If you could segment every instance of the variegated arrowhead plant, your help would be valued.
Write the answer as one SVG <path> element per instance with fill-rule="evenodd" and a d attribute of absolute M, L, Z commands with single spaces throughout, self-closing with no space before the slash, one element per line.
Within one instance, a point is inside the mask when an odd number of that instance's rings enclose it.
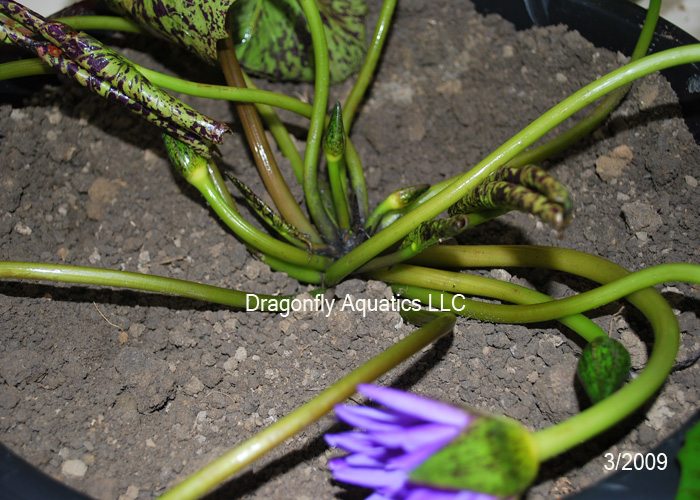
<path fill-rule="evenodd" d="M 519 246 L 450 246 L 442 243 L 467 229 L 514 209 L 528 212 L 560 229 L 570 220 L 572 205 L 568 191 L 549 174 L 530 164 L 550 157 L 592 131 L 620 102 L 630 82 L 655 70 L 700 61 L 700 43 L 646 56 L 661 2 L 653 0 L 631 64 L 597 80 L 549 110 L 465 173 L 430 186 L 414 186 L 395 191 L 369 215 L 364 172 L 348 131 L 376 69 L 397 0 L 384 0 L 365 60 L 364 55 L 364 0 L 105 0 L 109 5 L 207 60 L 220 64 L 229 87 L 192 83 L 137 66 L 79 29 L 138 29 L 121 18 L 71 19 L 83 28 L 40 16 L 13 0 L 0 0 L 0 43 L 19 45 L 40 59 L 0 64 L 0 79 L 36 74 L 48 67 L 72 78 L 93 92 L 124 105 L 164 130 L 164 145 L 177 172 L 196 188 L 219 218 L 267 265 L 305 283 L 331 287 L 350 275 L 384 280 L 411 306 L 401 314 L 420 328 L 335 383 L 315 398 L 186 479 L 161 498 L 199 498 L 275 446 L 327 413 L 333 405 L 351 395 L 358 383 L 369 382 L 452 330 L 456 315 L 497 323 L 528 323 L 557 320 L 579 334 L 587 344 L 578 372 L 595 405 L 562 422 L 531 434 L 510 421 L 487 418 L 396 391 L 360 386 L 363 392 L 387 408 L 340 408 L 347 421 L 367 432 L 339 433 L 328 440 L 350 451 L 349 457 L 332 462 L 337 478 L 376 489 L 382 498 L 481 498 L 519 495 L 535 477 L 539 464 L 601 433 L 637 409 L 658 390 L 671 370 L 679 342 L 678 322 L 662 297 L 647 287 L 670 280 L 700 284 L 700 265 L 667 264 L 631 273 L 605 259 L 562 248 Z M 267 312 L 287 311 L 290 297 L 268 296 L 153 275 L 80 266 L 0 260 L 0 278 L 111 286 L 180 296 L 243 309 L 251 296 L 267 303 Z M 204 97 L 234 101 L 264 184 L 280 215 L 237 179 L 232 180 L 257 215 L 280 239 L 244 219 L 211 153 L 229 127 L 197 113 L 159 89 L 167 88 Z M 629 353 L 582 313 L 624 297 L 650 320 L 656 338 L 646 369 L 624 386 L 629 367 Z M 559 301 L 521 285 L 435 267 L 522 267 L 543 267 L 577 275 L 605 285 Z M 284 95 L 249 89 L 238 59 L 252 72 L 277 79 L 314 80 L 313 106 Z M 302 211 L 274 162 L 260 117 L 260 112 L 302 186 L 311 222 Z M 310 119 L 304 158 L 271 106 L 286 108 Z M 340 81 L 361 67 L 359 75 L 343 106 L 337 104 L 327 127 L 329 81 Z M 605 95 L 593 113 L 540 147 L 524 150 L 576 112 Z M 325 130 L 326 176 L 319 176 L 319 154 Z M 467 294 L 521 305 L 498 304 L 466 298 Z M 681 458 L 692 476 L 694 458 L 690 452 Z M 447 209 L 450 217 L 437 219 Z"/>

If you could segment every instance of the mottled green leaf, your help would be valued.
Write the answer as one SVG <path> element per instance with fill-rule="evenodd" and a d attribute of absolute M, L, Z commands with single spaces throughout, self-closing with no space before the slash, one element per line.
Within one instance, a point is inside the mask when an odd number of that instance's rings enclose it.
<path fill-rule="evenodd" d="M 302 10 L 296 0 L 238 0 L 231 10 L 230 19 L 234 42 L 237 46 L 237 55 L 246 69 L 254 73 L 277 79 L 311 81 L 314 76 L 311 37 Z M 317 3 L 325 26 L 329 52 L 331 80 L 338 83 L 360 68 L 363 59 L 365 34 L 363 18 L 366 12 L 365 0 L 318 0 Z"/>
<path fill-rule="evenodd" d="M 678 459 L 681 465 L 681 475 L 679 487 L 676 500 L 691 500 L 700 498 L 700 422 L 697 422 L 686 434 L 684 444 L 678 455 Z"/>
<path fill-rule="evenodd" d="M 469 425 L 464 433 L 425 461 L 410 473 L 409 479 L 412 483 L 430 485 L 448 489 L 467 490 L 503 497 L 515 496 L 525 490 L 535 478 L 539 467 L 533 440 L 529 431 L 516 421 L 505 418 L 479 417 Z"/>
<path fill-rule="evenodd" d="M 196 172 L 206 171 L 208 160 L 206 157 L 200 154 L 193 148 L 189 145 L 167 134 L 163 134 L 162 136 L 167 153 L 172 165 L 176 171 L 189 181 Z"/>
<path fill-rule="evenodd" d="M 400 245 L 400 249 L 410 247 L 417 252 L 421 252 L 426 249 L 434 245 L 441 243 L 462 233 L 468 228 L 468 219 L 466 215 L 460 214 L 449 217 L 425 221 L 409 233 L 402 241 Z"/>
<path fill-rule="evenodd" d="M 237 0 L 104 0 L 111 8 L 127 15 L 152 31 L 157 32 L 174 42 L 194 52 L 203 59 L 213 62 L 217 61 L 217 41 L 223 39 L 227 36 L 226 24 L 227 12 Z"/>
<path fill-rule="evenodd" d="M 110 7 L 128 15 L 148 28 L 191 50 L 204 59 L 213 62 L 217 61 L 217 41 L 225 38 L 228 32 L 232 33 L 234 43 L 238 46 L 237 55 L 248 71 L 274 79 L 312 81 L 314 76 L 311 39 L 303 13 L 296 0 L 157 0 L 105 0 Z M 364 17 L 367 10 L 365 0 L 316 0 L 326 30 L 332 82 L 339 82 L 358 70 L 363 60 L 365 39 Z"/>
<path fill-rule="evenodd" d="M 619 389 L 627 380 L 631 364 L 629 353 L 621 343 L 608 337 L 599 337 L 590 342 L 584 349 L 578 364 L 577 373 L 584 389 L 593 403 L 601 401 Z"/>

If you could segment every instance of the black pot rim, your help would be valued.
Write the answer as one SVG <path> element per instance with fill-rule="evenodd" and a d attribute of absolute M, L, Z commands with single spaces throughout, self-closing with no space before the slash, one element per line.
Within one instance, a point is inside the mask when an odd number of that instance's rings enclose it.
<path fill-rule="evenodd" d="M 625 54 L 630 57 L 647 12 L 632 2 L 623 0 L 472 0 L 479 12 L 483 14 L 495 13 L 510 21 L 520 30 L 529 28 L 535 25 L 547 25 L 564 24 L 577 31 L 594 45 Z M 684 119 L 696 142 L 700 145 L 700 64 L 696 63 L 670 68 L 661 72 L 667 78 L 678 98 Z M 650 53 L 656 52 L 683 45 L 700 43 L 697 39 L 665 19 L 660 18 L 650 46 Z"/>

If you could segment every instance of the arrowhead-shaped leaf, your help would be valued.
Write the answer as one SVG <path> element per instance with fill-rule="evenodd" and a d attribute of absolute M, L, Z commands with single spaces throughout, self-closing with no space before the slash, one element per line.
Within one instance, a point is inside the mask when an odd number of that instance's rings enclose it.
<path fill-rule="evenodd" d="M 301 8 L 296 0 L 237 0 L 229 13 L 234 42 L 237 46 L 237 55 L 246 69 L 257 74 L 280 80 L 294 80 L 311 81 L 314 75 L 311 37 Z M 358 69 L 362 63 L 364 55 L 365 32 L 363 19 L 367 9 L 364 0 L 316 0 L 326 29 L 326 37 L 329 50 L 331 82 L 340 82 Z"/>

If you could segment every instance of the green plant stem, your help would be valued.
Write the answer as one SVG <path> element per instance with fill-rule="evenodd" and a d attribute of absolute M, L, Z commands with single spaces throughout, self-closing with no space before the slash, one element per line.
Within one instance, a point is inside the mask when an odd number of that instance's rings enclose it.
<path fill-rule="evenodd" d="M 367 51 L 364 62 L 351 91 L 343 105 L 343 120 L 346 132 L 349 135 L 358 107 L 362 100 L 365 94 L 367 89 L 373 80 L 374 74 L 385 42 L 390 28 L 393 15 L 397 2 L 396 0 L 384 0 L 379 15 L 370 44 Z"/>
<path fill-rule="evenodd" d="M 349 137 L 346 141 L 345 159 L 352 188 L 357 203 L 360 221 L 362 225 L 367 218 L 369 213 L 369 205 L 366 184 L 366 180 L 360 156 Z"/>
<path fill-rule="evenodd" d="M 273 92 L 256 90 L 252 92 L 240 88 L 241 92 L 231 92 L 231 87 L 203 84 L 184 80 L 138 66 L 140 72 L 155 84 L 164 88 L 191 95 L 241 102 L 263 102 L 267 104 L 289 110 L 308 118 L 311 114 L 311 106 L 296 99 Z M 135 33 L 143 33 L 142 28 L 131 20 L 117 16 L 70 16 L 56 19 L 65 23 L 77 30 L 94 30 L 117 31 Z M 197 92 L 211 93 L 211 95 L 191 94 L 193 90 Z"/>
<path fill-rule="evenodd" d="M 342 177 L 346 175 L 345 163 L 343 157 L 333 158 L 327 155 L 327 167 L 333 204 L 339 227 L 347 231 L 350 227 L 350 215 L 347 196 L 343 186 L 343 182 Z"/>
<path fill-rule="evenodd" d="M 654 333 L 654 345 L 646 367 L 633 381 L 608 398 L 561 423 L 537 432 L 535 436 L 541 461 L 546 460 L 566 451 L 605 430 L 627 416 L 654 394 L 663 383 L 673 366 L 678 348 L 679 338 L 678 324 L 668 304 L 658 292 L 652 289 L 645 289 L 628 295 L 626 299 L 644 314 L 650 322 Z M 452 267 L 541 267 L 570 273 L 601 283 L 606 283 L 628 276 L 628 272 L 623 268 L 602 258 L 569 249 L 532 246 L 482 246 L 472 247 L 447 246 L 430 248 L 415 261 L 439 259 L 440 264 Z M 698 275 L 699 266 L 684 264 L 691 267 L 677 281 L 684 281 Z M 673 279 L 666 275 L 662 280 Z"/>
<path fill-rule="evenodd" d="M 149 292 L 203 301 L 238 308 L 246 308 L 246 297 L 250 295 L 263 299 L 264 304 L 283 304 L 279 301 L 285 297 L 262 294 L 254 294 L 190 281 L 126 271 L 113 270 L 82 266 L 28 262 L 0 261 L 0 279 L 11 279 L 44 281 L 112 287 Z"/>
<path fill-rule="evenodd" d="M 273 107 L 266 104 L 255 103 L 256 108 L 261 117 L 272 134 L 281 152 L 289 161 L 298 183 L 303 186 L 303 160 L 298 149 L 294 143 L 288 130 Z M 258 90 L 253 81 L 244 73 L 244 77 L 247 87 Z"/>
<path fill-rule="evenodd" d="M 451 310 L 462 316 L 498 323 L 531 323 L 556 319 L 596 308 L 629 295 L 639 290 L 662 283 L 673 281 L 700 284 L 700 265 L 675 263 L 654 266 L 638 271 L 589 291 L 569 297 L 553 300 L 549 302 L 526 305 L 507 305 L 486 303 L 449 294 L 443 296 L 441 292 L 411 285 L 393 287 L 400 295 L 421 300 L 426 304 L 439 305 L 442 297 L 448 296 Z M 449 281 L 441 280 L 445 286 L 449 286 Z M 579 261 L 574 259 L 572 266 Z M 432 278 L 437 282 L 437 277 Z"/>
<path fill-rule="evenodd" d="M 269 266 L 273 271 L 284 272 L 292 278 L 300 282 L 317 285 L 320 285 L 323 281 L 323 274 L 319 271 L 300 266 L 297 266 L 265 254 L 259 254 L 260 260 Z"/>
<path fill-rule="evenodd" d="M 43 63 L 39 58 L 29 58 L 0 64 L 0 81 L 31 76 L 54 74 L 54 71 Z"/>
<path fill-rule="evenodd" d="M 403 237 L 424 221 L 435 217 L 468 193 L 472 191 L 491 174 L 560 123 L 589 104 L 610 92 L 652 72 L 683 64 L 700 61 L 700 44 L 693 44 L 664 51 L 647 56 L 613 71 L 579 90 L 550 109 L 496 149 L 473 168 L 460 176 L 441 192 L 349 252 L 335 262 L 326 272 L 327 286 L 332 286 Z"/>
<path fill-rule="evenodd" d="M 364 223 L 365 229 L 371 234 L 375 229 L 382 219 L 384 217 L 395 213 L 398 211 L 393 206 L 393 200 L 390 198 L 386 198 L 376 206 Z"/>
<path fill-rule="evenodd" d="M 411 246 L 407 246 L 390 253 L 376 257 L 359 268 L 356 272 L 356 274 L 363 274 L 393 266 L 410 259 L 418 254 L 422 249 Z"/>
<path fill-rule="evenodd" d="M 280 171 L 264 131 L 261 119 L 254 105 L 249 103 L 236 103 L 236 110 L 240 120 L 252 155 L 261 178 L 269 195 L 285 221 L 307 235 L 313 242 L 321 243 L 320 235 L 304 214 L 291 192 L 286 181 Z M 239 88 L 245 88 L 246 84 L 240 66 L 236 57 L 232 39 L 229 37 L 219 44 L 218 54 L 221 67 L 229 86 Z"/>
<path fill-rule="evenodd" d="M 314 253 L 322 253 L 327 248 L 324 243 L 313 243 L 308 236 L 300 232 L 298 229 L 282 219 L 279 215 L 262 200 L 246 185 L 233 175 L 229 175 L 230 179 L 244 198 L 245 202 L 262 221 L 272 230 L 278 235 L 297 247 L 306 249 Z M 210 166 L 214 162 L 209 162 Z"/>
<path fill-rule="evenodd" d="M 451 292 L 493 298 L 517 304 L 533 304 L 547 302 L 553 300 L 550 296 L 519 285 L 481 276 L 437 270 L 429 268 L 409 265 L 398 265 L 391 268 L 370 273 L 371 278 L 387 282 L 392 285 L 399 284 L 411 285 Z M 561 323 L 577 333 L 588 342 L 607 334 L 601 328 L 588 318 L 579 313 L 570 316 L 558 318 Z"/>
<path fill-rule="evenodd" d="M 240 102 L 261 103 L 290 111 L 307 118 L 311 116 L 311 106 L 296 99 L 288 96 L 264 90 L 244 89 L 193 82 L 168 75 L 134 64 L 137 70 L 153 83 L 162 88 L 197 97 Z M 29 58 L 0 64 L 0 81 L 10 79 L 30 76 L 54 74 L 52 70 L 45 65 L 37 58 Z"/>
<path fill-rule="evenodd" d="M 357 110 L 372 80 L 385 43 L 387 38 L 396 4 L 396 0 L 385 0 L 382 5 L 372 38 L 363 65 L 353 86 L 343 106 L 343 121 L 346 132 L 349 135 Z M 345 155 L 351 186 L 357 202 L 360 224 L 364 224 L 369 214 L 369 206 L 365 175 L 360 157 L 353 145 L 348 141 Z"/>
<path fill-rule="evenodd" d="M 353 394 L 357 384 L 371 382 L 452 330 L 456 318 L 452 315 L 440 315 L 405 338 L 370 360 L 341 379 L 308 402 L 199 470 L 165 493 L 161 498 L 183 500 L 199 498 L 269 451 L 323 416 L 337 404 Z"/>
<path fill-rule="evenodd" d="M 327 177 L 321 176 L 318 180 L 321 199 L 322 204 L 324 209 L 331 220 L 333 221 L 334 225 L 337 225 L 337 222 L 335 218 L 335 210 L 332 197 L 331 189 Z"/>
<path fill-rule="evenodd" d="M 238 212 L 236 203 L 231 194 L 226 186 L 225 181 L 214 161 L 209 161 L 207 167 L 210 179 L 215 188 L 218 195 L 230 206 L 231 210 Z"/>
<path fill-rule="evenodd" d="M 358 274 L 385 268 L 409 260 L 425 251 L 427 247 L 423 246 L 415 248 L 412 245 L 407 247 L 401 248 L 394 252 L 376 257 L 359 268 L 356 272 Z M 468 228 L 472 228 L 495 217 L 502 215 L 503 211 L 486 211 L 482 212 L 477 212 L 466 215 Z M 388 212 L 385 216 L 399 215 L 396 211 L 393 214 Z"/>
<path fill-rule="evenodd" d="M 198 169 L 187 178 L 188 182 L 198 189 L 214 211 L 225 224 L 245 243 L 258 251 L 294 265 L 322 271 L 332 262 L 326 257 L 314 255 L 294 246 L 280 241 L 261 231 L 248 222 L 219 195 L 219 191 L 206 169 Z"/>
<path fill-rule="evenodd" d="M 507 166 L 520 167 L 530 164 L 537 164 L 560 153 L 581 139 L 587 136 L 600 126 L 610 114 L 614 111 L 630 89 L 631 85 L 625 85 L 604 97 L 591 113 L 579 121 L 569 129 L 561 133 L 551 140 L 539 146 L 521 153 L 507 163 Z M 638 60 L 646 54 L 651 43 L 660 12 L 661 0 L 651 0 L 640 35 L 631 56 L 632 61 Z"/>
<path fill-rule="evenodd" d="M 330 83 L 328 50 L 323 23 L 315 0 L 299 0 L 299 4 L 304 12 L 311 36 L 314 55 L 314 68 L 315 72 L 313 109 L 308 133 L 304 159 L 304 175 L 303 184 L 307 207 L 314 222 L 327 242 L 334 242 L 337 238 L 335 225 L 324 209 L 318 186 L 318 163 L 326 115 Z"/>

